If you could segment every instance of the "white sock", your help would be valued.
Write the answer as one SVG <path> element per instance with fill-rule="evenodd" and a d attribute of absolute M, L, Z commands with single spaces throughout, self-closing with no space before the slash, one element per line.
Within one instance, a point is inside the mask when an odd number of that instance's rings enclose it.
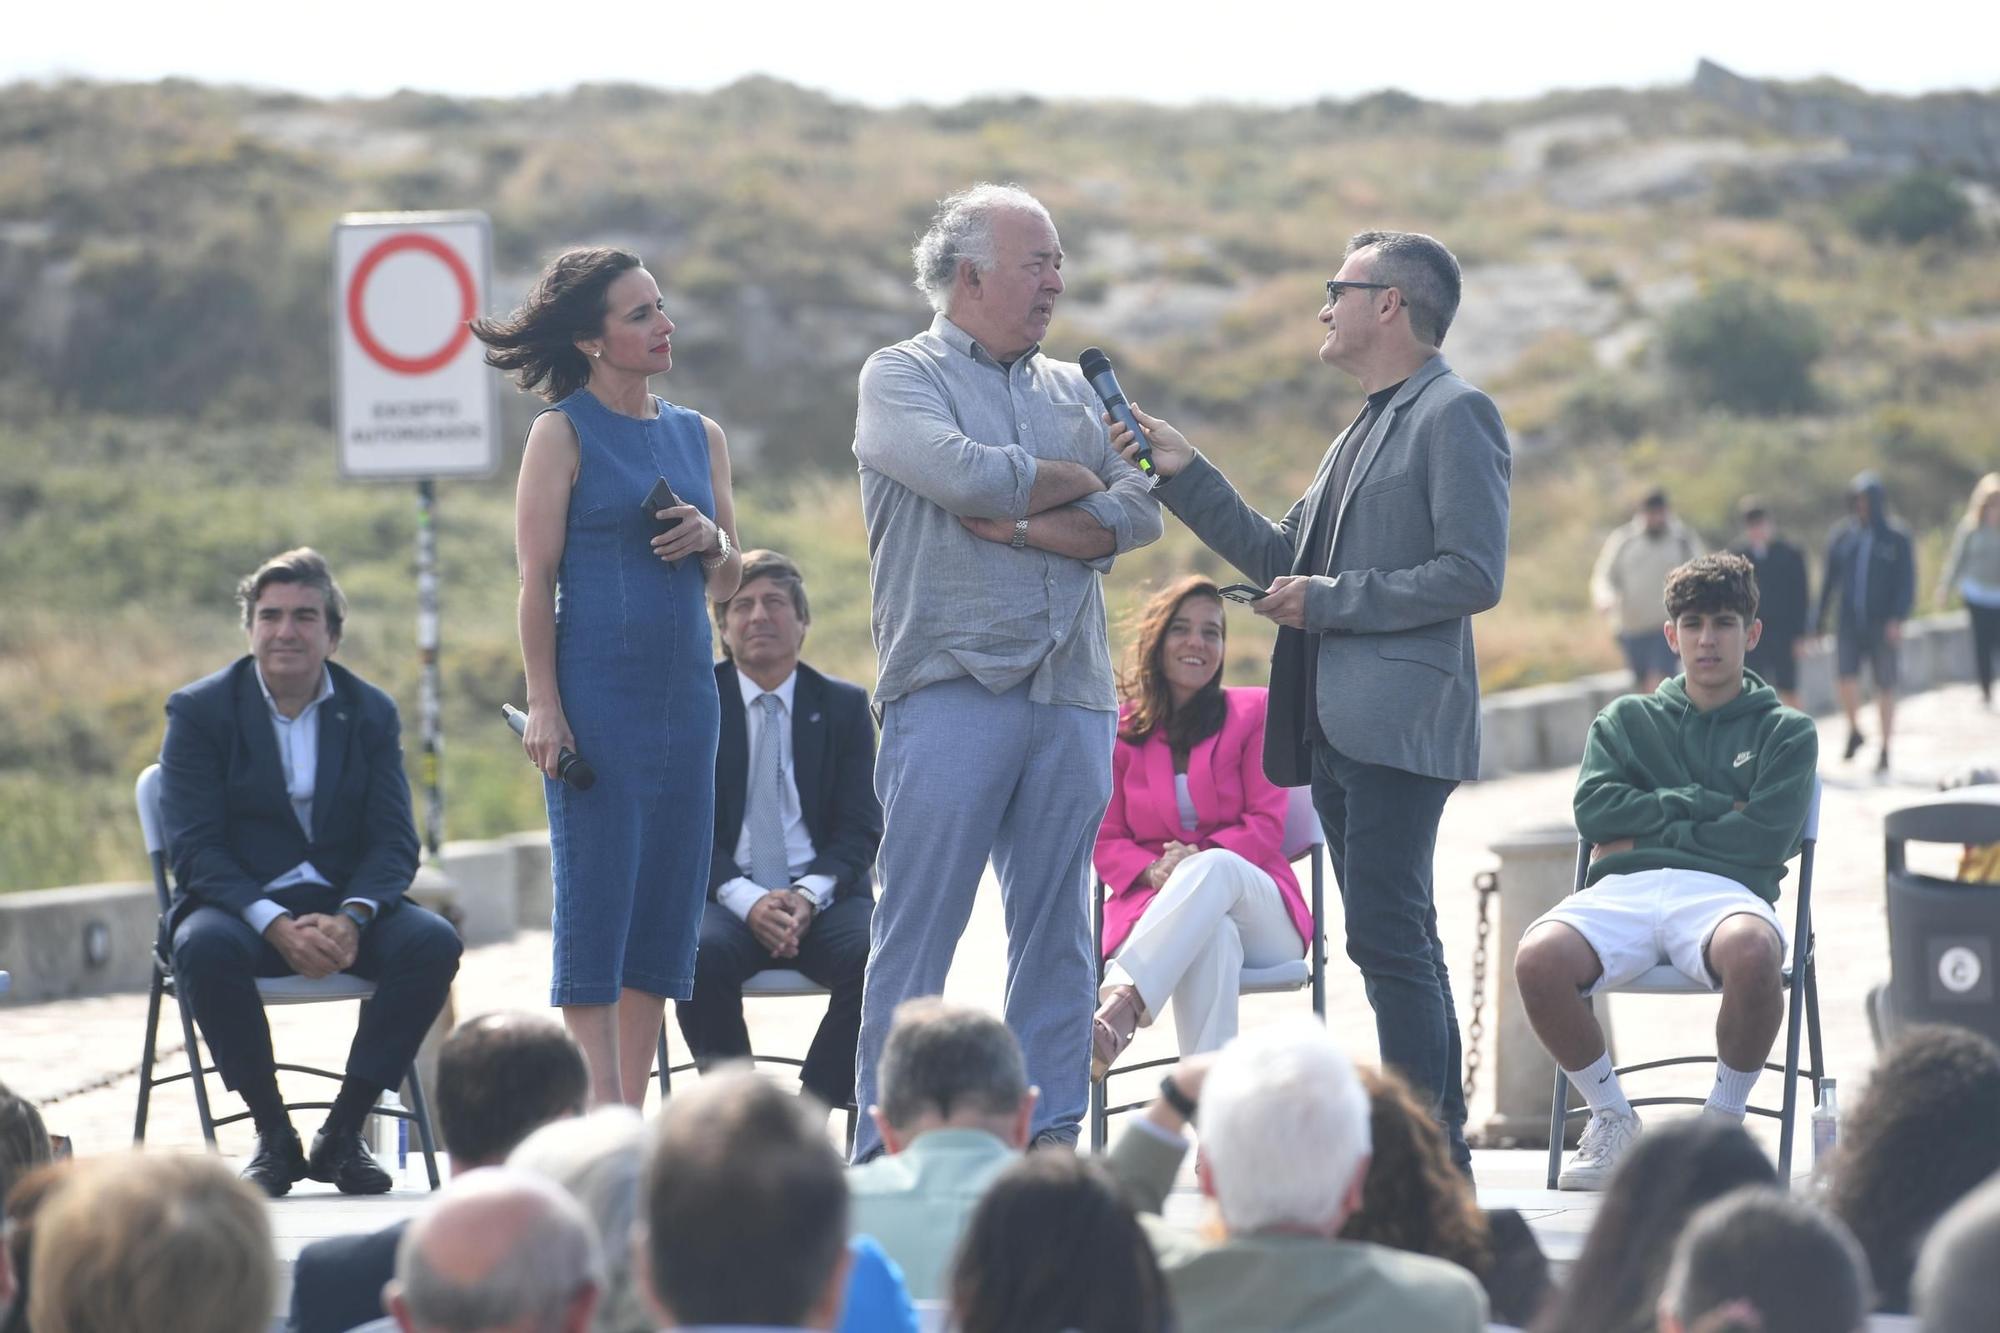
<path fill-rule="evenodd" d="M 1612 1113 L 1629 1117 L 1634 1114 L 1614 1072 L 1609 1052 L 1605 1051 L 1594 1063 L 1582 1070 L 1565 1072 L 1572 1083 L 1582 1094 L 1594 1114 Z"/>
<path fill-rule="evenodd" d="M 1740 1120 L 1746 1116 L 1749 1096 L 1762 1071 L 1758 1069 L 1740 1071 L 1717 1059 L 1715 1084 L 1705 1103 L 1705 1109 L 1729 1115 Z"/>

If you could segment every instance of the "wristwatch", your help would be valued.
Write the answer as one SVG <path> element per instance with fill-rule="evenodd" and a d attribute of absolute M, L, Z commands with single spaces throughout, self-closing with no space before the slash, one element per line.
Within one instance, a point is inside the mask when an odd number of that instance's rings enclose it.
<path fill-rule="evenodd" d="M 716 529 L 720 548 L 719 553 L 711 559 L 703 556 L 701 563 L 704 570 L 712 571 L 721 567 L 733 553 L 733 549 L 728 532 L 718 524 Z"/>
<path fill-rule="evenodd" d="M 339 910 L 341 915 L 345 916 L 354 923 L 358 931 L 365 930 L 372 920 L 372 913 L 364 912 L 359 905 L 351 902 L 342 905 Z"/>
<path fill-rule="evenodd" d="M 1162 1080 L 1160 1087 L 1160 1096 L 1185 1122 L 1191 1125 L 1197 1121 L 1197 1103 L 1189 1097 L 1178 1085 L 1171 1073 Z"/>
<path fill-rule="evenodd" d="M 1016 550 L 1025 548 L 1029 529 L 1029 521 L 1025 517 L 1016 521 L 1010 546 Z"/>

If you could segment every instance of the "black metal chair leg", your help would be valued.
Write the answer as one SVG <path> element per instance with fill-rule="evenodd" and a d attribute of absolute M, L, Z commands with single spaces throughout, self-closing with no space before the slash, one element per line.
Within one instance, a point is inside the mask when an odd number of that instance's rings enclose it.
<path fill-rule="evenodd" d="M 139 1072 L 139 1085 L 135 1118 L 133 1143 L 138 1146 L 144 1143 L 149 1111 L 157 1044 L 157 1031 L 164 985 L 156 967 L 151 984 L 145 1035 Z"/>
<path fill-rule="evenodd" d="M 411 1101 L 410 1108 L 415 1118 L 430 1188 L 434 1192 L 442 1186 L 436 1158 L 436 1150 L 427 1101 L 420 1073 L 413 1064 L 408 1074 L 407 1083 Z"/>
<path fill-rule="evenodd" d="M 1558 1063 L 1555 1069 L 1550 1120 L 1546 1176 L 1546 1189 L 1556 1190 L 1560 1169 L 1561 1157 L 1565 1136 L 1570 1085 L 1565 1074 Z"/>
<path fill-rule="evenodd" d="M 656 1049 L 657 1071 L 656 1076 L 661 1101 L 663 1105 L 670 1094 L 670 1071 L 665 1019 L 663 1019 L 657 1041 Z"/>
<path fill-rule="evenodd" d="M 190 1080 L 192 1084 L 204 1139 L 211 1150 L 217 1147 L 215 1120 L 207 1092 L 201 1052 L 196 1026 L 184 995 L 176 988 L 175 996 L 182 1023 L 186 1053 L 190 1068 Z"/>

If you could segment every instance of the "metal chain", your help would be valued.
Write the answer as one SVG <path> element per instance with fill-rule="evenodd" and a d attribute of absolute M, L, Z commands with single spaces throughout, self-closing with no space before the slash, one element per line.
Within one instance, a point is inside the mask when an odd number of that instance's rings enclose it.
<path fill-rule="evenodd" d="M 138 1077 L 141 1065 L 135 1064 L 129 1067 L 99 1076 L 92 1080 L 47 1097 L 38 1098 L 36 1104 L 44 1109 L 89 1093 L 106 1089 L 126 1079 Z M 156 1050 L 155 1063 L 185 1052 L 185 1043 L 181 1042 L 168 1047 Z"/>
<path fill-rule="evenodd" d="M 1464 1098 L 1468 1104 L 1474 1096 L 1483 1059 L 1482 1046 L 1485 1029 L 1483 1011 L 1485 1005 L 1491 929 L 1490 902 L 1499 887 L 1498 872 L 1489 870 L 1478 873 L 1473 880 L 1477 896 L 1476 941 L 1473 956 L 1470 1014 L 1465 1043 Z"/>

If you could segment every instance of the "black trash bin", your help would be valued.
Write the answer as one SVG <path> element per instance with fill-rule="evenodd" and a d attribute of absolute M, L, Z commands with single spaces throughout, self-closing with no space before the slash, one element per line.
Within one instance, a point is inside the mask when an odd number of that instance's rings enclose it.
<path fill-rule="evenodd" d="M 1891 958 L 1891 980 L 1879 997 L 1874 1015 L 1879 1040 L 1888 1041 L 1912 1024 L 1945 1023 L 1966 1027 L 2000 1042 L 2000 885 L 1963 882 L 1913 872 L 1906 868 L 1906 843 L 2000 844 L 2000 785 L 1955 789 L 1889 814 L 1884 822 L 1887 908 Z"/>

